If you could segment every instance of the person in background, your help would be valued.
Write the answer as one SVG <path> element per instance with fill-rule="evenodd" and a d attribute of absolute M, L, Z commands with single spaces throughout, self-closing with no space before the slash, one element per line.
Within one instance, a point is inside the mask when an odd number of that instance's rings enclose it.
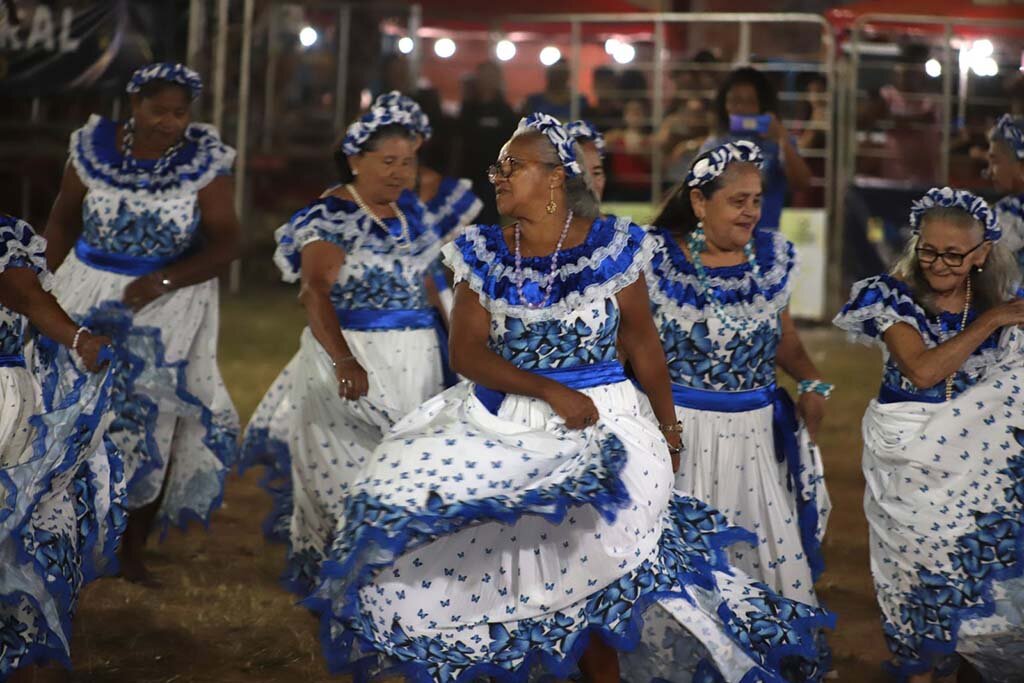
<path fill-rule="evenodd" d="M 594 69 L 593 76 L 593 86 L 595 98 L 595 102 L 588 115 L 588 120 L 594 124 L 599 131 L 606 131 L 618 125 L 622 118 L 622 104 L 620 88 L 620 81 L 614 70 L 606 66 L 601 66 Z"/>
<path fill-rule="evenodd" d="M 763 73 L 751 67 L 743 67 L 730 73 L 716 95 L 714 106 L 717 130 L 714 138 L 707 141 L 701 149 L 702 153 L 729 141 L 749 140 L 757 144 L 763 155 L 763 199 L 759 228 L 778 229 L 782 212 L 789 191 L 801 191 L 809 188 L 812 175 L 811 169 L 801 156 L 796 143 L 777 117 L 778 101 L 776 90 Z"/>
<path fill-rule="evenodd" d="M 606 155 L 606 144 L 604 138 L 595 125 L 587 120 L 577 120 L 567 125 L 566 130 L 579 146 L 582 153 L 583 163 L 590 180 L 591 188 L 599 203 L 603 197 L 607 179 L 604 168 L 604 162 Z"/>
<path fill-rule="evenodd" d="M 993 207 L 1003 233 L 1002 244 L 1014 254 L 1019 265 L 1024 266 L 1024 119 L 1016 120 L 1009 114 L 1004 114 L 989 134 L 989 144 L 987 152 L 988 167 L 987 175 L 997 191 L 1004 195 Z"/>
<path fill-rule="evenodd" d="M 560 59 L 545 70 L 545 91 L 528 96 L 523 108 L 524 115 L 534 112 L 543 113 L 553 116 L 561 121 L 571 120 L 572 116 L 570 79 L 571 73 L 568 63 L 564 59 Z M 581 94 L 578 97 L 579 116 L 586 116 L 589 112 L 589 104 L 585 96 Z"/>
<path fill-rule="evenodd" d="M 609 174 L 612 179 L 612 194 L 617 200 L 632 201 L 643 201 L 649 199 L 651 191 L 651 137 L 647 103 L 641 99 L 633 99 L 626 102 L 624 109 L 623 127 L 609 131 L 605 136 L 608 153 Z"/>
<path fill-rule="evenodd" d="M 487 169 L 508 137 L 509 132 L 515 128 L 517 119 L 514 111 L 507 101 L 504 93 L 502 72 L 499 66 L 492 62 L 483 62 L 476 68 L 475 89 L 475 99 L 463 102 L 458 122 L 459 136 L 456 144 L 457 174 L 472 181 L 474 194 L 482 200 L 483 206 L 477 220 L 485 224 L 497 224 L 499 220 L 494 194 L 487 176 Z"/>

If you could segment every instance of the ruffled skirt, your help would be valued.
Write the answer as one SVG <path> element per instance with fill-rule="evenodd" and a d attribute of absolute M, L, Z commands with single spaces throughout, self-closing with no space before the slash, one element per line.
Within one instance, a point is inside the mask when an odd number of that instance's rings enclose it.
<path fill-rule="evenodd" d="M 912 402 L 870 404 L 863 421 L 864 450 L 863 469 L 867 483 L 864 504 L 870 530 L 872 572 L 886 636 L 896 670 L 905 675 L 941 668 L 959 651 L 996 680 L 1017 680 L 1020 662 L 1007 654 L 1024 651 L 1024 584 L 1019 578 L 1024 571 L 1024 407 L 1017 397 L 1022 388 L 1020 366 L 1004 366 L 993 378 L 966 391 L 954 400 L 939 404 Z M 1010 661 L 1016 668 L 1012 676 L 1005 668 Z"/>
<path fill-rule="evenodd" d="M 142 372 L 131 395 L 119 396 L 115 405 L 116 417 L 107 435 L 125 457 L 129 509 L 135 509 L 161 499 L 157 522 L 165 529 L 172 524 L 184 527 L 191 518 L 208 524 L 211 513 L 222 501 L 224 480 L 237 455 L 238 417 L 219 372 L 216 353 L 219 318 L 218 281 L 213 280 L 175 290 L 148 304 L 133 317 L 137 328 L 151 332 L 159 360 L 176 367 L 178 376 L 173 383 L 162 385 L 148 379 L 151 373 Z M 121 301 L 124 289 L 134 278 L 90 267 L 70 253 L 55 275 L 54 295 L 73 318 L 81 321 L 104 302 Z"/>
<path fill-rule="evenodd" d="M 637 394 L 631 383 L 623 382 L 583 390 L 600 408 L 600 423 L 584 431 L 567 431 L 545 402 L 520 396 L 507 396 L 497 415 L 490 414 L 465 382 L 430 400 L 399 423 L 376 450 L 349 491 L 319 587 L 306 604 L 321 613 L 323 647 L 332 670 L 350 672 L 358 682 L 385 673 L 400 673 L 411 680 L 468 681 L 485 675 L 501 681 L 524 681 L 534 674 L 571 675 L 590 638 L 598 635 L 618 650 L 630 652 L 621 669 L 630 680 L 690 681 L 718 670 L 727 681 L 779 681 L 784 660 L 801 662 L 817 657 L 813 629 L 830 621 L 823 611 L 782 598 L 729 568 L 722 548 L 748 535 L 697 499 L 675 494 L 667 448 L 655 426 L 641 417 Z"/>
<path fill-rule="evenodd" d="M 291 589 L 304 597 L 315 586 L 317 573 L 341 513 L 341 502 L 378 444 L 394 423 L 410 410 L 444 388 L 437 335 L 433 329 L 374 331 L 343 331 L 348 347 L 369 375 L 369 395 L 353 402 L 339 397 L 335 373 L 328 355 L 308 328 L 302 332 L 300 348 L 261 401 L 246 430 L 243 446 L 243 466 L 263 465 L 267 468 L 262 483 L 274 500 L 272 511 L 263 528 L 270 538 L 290 544 L 284 582 Z"/>

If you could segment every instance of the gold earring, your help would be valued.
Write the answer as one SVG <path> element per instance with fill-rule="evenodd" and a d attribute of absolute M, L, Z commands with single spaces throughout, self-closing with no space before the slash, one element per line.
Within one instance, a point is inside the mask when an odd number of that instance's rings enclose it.
<path fill-rule="evenodd" d="M 550 189 L 550 199 L 546 206 L 546 212 L 549 214 L 554 214 L 557 209 L 557 205 L 554 198 L 554 188 L 552 187 L 548 189 Z"/>

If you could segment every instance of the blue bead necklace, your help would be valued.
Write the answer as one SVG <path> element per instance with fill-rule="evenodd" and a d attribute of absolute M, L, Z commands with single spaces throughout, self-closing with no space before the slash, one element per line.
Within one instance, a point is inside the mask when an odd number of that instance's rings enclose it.
<path fill-rule="evenodd" d="M 699 284 L 706 298 L 711 304 L 715 317 L 728 329 L 743 334 L 752 331 L 759 323 L 749 318 L 735 319 L 727 314 L 723 305 L 719 298 L 718 290 L 711 283 L 701 259 L 701 253 L 706 250 L 707 239 L 703 229 L 702 223 L 698 223 L 697 227 L 687 235 L 687 244 Z M 754 282 L 759 284 L 760 269 L 756 259 L 756 253 L 752 239 L 744 245 L 744 254 L 751 268 L 751 274 Z"/>

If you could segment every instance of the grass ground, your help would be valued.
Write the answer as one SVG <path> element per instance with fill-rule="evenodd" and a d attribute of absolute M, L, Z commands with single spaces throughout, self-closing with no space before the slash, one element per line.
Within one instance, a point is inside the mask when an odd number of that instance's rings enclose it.
<path fill-rule="evenodd" d="M 151 548 L 148 560 L 164 587 L 144 589 L 114 578 L 88 585 L 81 598 L 72 646 L 75 669 L 70 679 L 77 683 L 137 683 L 329 681 L 319 649 L 316 620 L 276 583 L 283 566 L 283 548 L 264 542 L 259 526 L 270 504 L 257 485 L 259 472 L 229 478 L 224 507 L 215 516 L 208 532 L 193 527 L 186 535 L 172 530 L 164 542 Z M 839 615 L 838 627 L 830 637 L 840 680 L 855 683 L 881 683 L 888 680 L 879 667 L 886 655 L 868 569 L 867 531 L 861 508 L 863 481 L 860 472 L 860 421 L 866 403 L 877 388 L 880 362 L 876 352 L 848 345 L 831 328 L 805 330 L 804 340 L 826 375 L 838 385 L 820 440 L 834 506 L 825 548 L 828 569 L 818 587 L 823 602 Z M 226 297 L 222 306 L 221 369 L 244 421 L 250 415 L 267 387 L 294 352 L 304 318 L 292 288 L 279 287 L 250 292 L 240 297 Z"/>

